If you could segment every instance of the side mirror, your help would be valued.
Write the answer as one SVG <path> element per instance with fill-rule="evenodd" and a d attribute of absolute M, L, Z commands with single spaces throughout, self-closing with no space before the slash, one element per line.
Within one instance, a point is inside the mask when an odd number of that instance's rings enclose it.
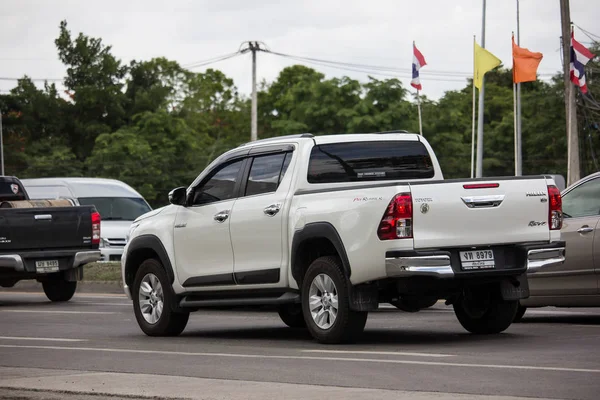
<path fill-rule="evenodd" d="M 186 204 L 187 188 L 185 187 L 178 187 L 169 192 L 168 197 L 170 203 L 176 205 L 180 205 L 182 206 Z"/>

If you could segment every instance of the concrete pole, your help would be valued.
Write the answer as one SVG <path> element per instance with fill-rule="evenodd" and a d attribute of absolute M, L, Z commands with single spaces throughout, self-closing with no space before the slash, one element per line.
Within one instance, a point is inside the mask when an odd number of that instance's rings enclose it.
<path fill-rule="evenodd" d="M 563 65 L 565 92 L 566 123 L 567 137 L 567 180 L 566 185 L 568 186 L 580 179 L 580 170 L 579 147 L 577 123 L 577 118 L 574 86 L 570 80 L 570 57 L 571 35 L 571 26 L 569 0 L 560 0 L 561 21 L 562 31 Z"/>

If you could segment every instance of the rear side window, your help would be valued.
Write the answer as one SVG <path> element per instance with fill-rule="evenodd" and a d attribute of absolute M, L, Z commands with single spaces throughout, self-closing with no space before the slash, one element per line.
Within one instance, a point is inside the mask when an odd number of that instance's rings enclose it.
<path fill-rule="evenodd" d="M 418 179 L 433 178 L 434 170 L 429 153 L 424 145 L 417 141 L 377 141 L 375 142 L 358 142 L 327 144 L 313 147 L 310 158 L 307 178 L 309 183 L 330 183 L 406 179 Z"/>
<path fill-rule="evenodd" d="M 247 183 L 245 195 L 248 196 L 274 192 L 276 191 L 288 165 L 291 157 L 291 153 L 280 153 L 271 155 L 256 157 L 254 158 Z"/>

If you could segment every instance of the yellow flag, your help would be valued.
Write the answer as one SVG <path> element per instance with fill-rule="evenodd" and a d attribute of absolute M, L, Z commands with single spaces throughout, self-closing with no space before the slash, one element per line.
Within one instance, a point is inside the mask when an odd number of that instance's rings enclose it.
<path fill-rule="evenodd" d="M 480 89 L 482 85 L 484 74 L 489 71 L 501 64 L 501 60 L 485 49 L 481 47 L 474 41 L 474 74 L 473 78 L 475 86 Z"/>

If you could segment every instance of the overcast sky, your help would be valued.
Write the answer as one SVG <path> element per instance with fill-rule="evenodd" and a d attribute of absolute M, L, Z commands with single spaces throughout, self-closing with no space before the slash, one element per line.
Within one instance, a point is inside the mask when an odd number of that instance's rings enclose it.
<path fill-rule="evenodd" d="M 404 83 L 408 87 L 412 56 L 412 40 L 416 41 L 428 64 L 421 71 L 423 94 L 436 100 L 447 90 L 461 89 L 465 83 L 465 76 L 472 73 L 472 43 L 474 34 L 481 43 L 482 0 L 338 0 L 277 1 L 273 0 L 119 0 L 38 0 L 3 1 L 0 17 L 0 77 L 63 78 L 65 69 L 58 59 L 54 41 L 57 36 L 60 21 L 66 19 L 73 36 L 81 32 L 87 35 L 102 38 L 103 42 L 112 46 L 114 54 L 127 64 L 131 59 L 143 60 L 163 56 L 185 65 L 237 51 L 243 41 L 261 40 L 273 51 L 295 55 L 347 62 L 401 68 Z M 520 0 L 521 31 L 521 46 L 544 53 L 538 72 L 544 80 L 561 69 L 560 37 L 561 33 L 559 0 Z M 486 48 L 500 58 L 505 65 L 511 66 L 511 31 L 516 31 L 516 0 L 487 0 Z M 221 70 L 233 79 L 243 95 L 251 91 L 251 59 L 249 53 L 209 66 Z M 574 23 L 599 36 L 600 0 L 571 0 L 571 18 Z M 269 54 L 258 53 L 258 79 L 274 80 L 282 68 L 297 62 Z M 368 74 L 314 66 L 328 77 L 347 75 L 365 82 Z M 0 79 L 0 90 L 3 94 L 17 83 Z M 577 27 L 575 37 L 583 42 L 591 42 Z M 206 67 L 192 69 L 201 73 Z"/>

